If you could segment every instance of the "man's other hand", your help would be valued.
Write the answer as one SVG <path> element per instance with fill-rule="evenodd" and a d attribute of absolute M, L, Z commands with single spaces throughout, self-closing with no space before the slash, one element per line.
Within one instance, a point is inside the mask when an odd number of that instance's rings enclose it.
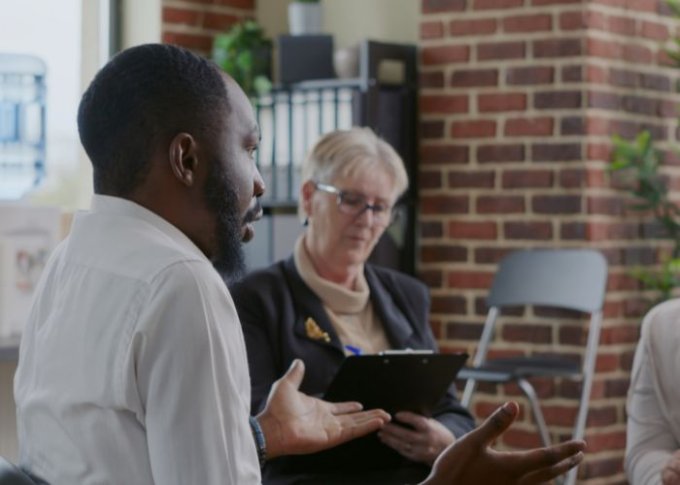
<path fill-rule="evenodd" d="M 515 419 L 519 411 L 517 404 L 512 402 L 505 404 L 494 412 L 481 426 L 467 434 L 447 448 L 434 463 L 431 475 L 420 485 L 474 485 L 478 484 L 493 485 L 526 485 L 543 483 L 566 472 L 583 460 L 584 441 L 569 441 L 558 445 L 525 451 L 500 452 L 489 448 L 493 441 L 506 431 Z"/>

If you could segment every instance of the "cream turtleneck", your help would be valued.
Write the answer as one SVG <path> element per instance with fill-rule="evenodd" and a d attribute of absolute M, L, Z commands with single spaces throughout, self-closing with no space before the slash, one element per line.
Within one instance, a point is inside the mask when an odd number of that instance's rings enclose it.
<path fill-rule="evenodd" d="M 294 259 L 296 267 L 302 279 L 320 299 L 339 338 L 345 348 L 345 353 L 350 356 L 353 352 L 347 350 L 346 346 L 359 348 L 363 354 L 372 354 L 389 349 L 390 345 L 381 322 L 375 313 L 370 298 L 370 291 L 362 269 L 358 274 L 354 287 L 350 289 L 320 277 L 316 271 L 304 243 L 305 233 L 297 239 L 294 250 Z"/>

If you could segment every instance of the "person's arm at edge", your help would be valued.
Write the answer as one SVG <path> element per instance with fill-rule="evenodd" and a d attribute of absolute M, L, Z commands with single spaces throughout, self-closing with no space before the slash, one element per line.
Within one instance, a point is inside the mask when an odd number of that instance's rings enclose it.
<path fill-rule="evenodd" d="M 270 334 L 276 330 L 269 325 L 276 325 L 275 313 L 270 310 L 270 305 L 276 304 L 263 298 L 260 280 L 247 278 L 229 287 L 229 289 L 235 304 L 243 332 L 247 353 L 251 385 L 251 414 L 255 415 L 263 409 L 269 392 L 273 384 L 284 371 L 276 366 L 277 349 L 273 348 L 271 340 L 277 336 Z"/>
<path fill-rule="evenodd" d="M 655 485 L 661 483 L 661 474 L 666 464 L 671 458 L 678 445 L 672 433 L 671 428 L 665 420 L 659 405 L 654 384 L 652 359 L 654 358 L 649 339 L 650 326 L 654 324 L 655 318 L 661 318 L 661 308 L 654 308 L 645 318 L 642 325 L 641 337 L 635 355 L 627 404 L 627 436 L 624 466 L 628 480 L 632 483 L 643 485 Z"/>

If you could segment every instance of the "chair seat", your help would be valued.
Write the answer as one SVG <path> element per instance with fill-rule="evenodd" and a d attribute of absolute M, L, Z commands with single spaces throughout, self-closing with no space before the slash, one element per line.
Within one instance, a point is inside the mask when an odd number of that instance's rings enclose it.
<path fill-rule="evenodd" d="M 521 378 L 538 377 L 569 377 L 580 376 L 581 370 L 579 364 L 567 359 L 544 357 L 518 357 L 491 360 L 476 368 L 463 368 L 457 376 L 462 379 L 474 379 L 480 381 L 495 382 L 499 383 L 513 381 Z"/>

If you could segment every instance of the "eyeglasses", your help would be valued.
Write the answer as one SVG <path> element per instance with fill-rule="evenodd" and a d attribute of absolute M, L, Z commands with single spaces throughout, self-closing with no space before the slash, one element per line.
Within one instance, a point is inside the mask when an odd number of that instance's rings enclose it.
<path fill-rule="evenodd" d="M 391 206 L 386 204 L 381 203 L 369 204 L 366 197 L 359 193 L 341 190 L 331 185 L 315 182 L 315 189 L 328 193 L 336 195 L 336 201 L 340 212 L 350 215 L 357 216 L 368 210 L 372 210 L 374 222 L 379 225 L 390 225 L 394 220 L 394 213 Z"/>

